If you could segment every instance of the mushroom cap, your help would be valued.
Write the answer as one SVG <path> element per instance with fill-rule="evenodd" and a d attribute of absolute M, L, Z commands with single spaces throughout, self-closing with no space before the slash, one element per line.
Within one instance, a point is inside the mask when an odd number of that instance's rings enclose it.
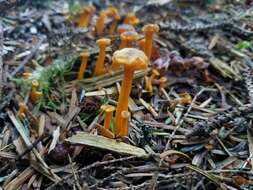
<path fill-rule="evenodd" d="M 111 17 L 117 20 L 121 19 L 120 18 L 119 12 L 118 12 L 117 8 L 113 6 L 109 6 L 106 11 L 106 15 L 109 17 Z"/>
<path fill-rule="evenodd" d="M 106 105 L 102 105 L 101 108 L 103 111 L 107 112 L 111 112 L 115 111 L 115 107 L 111 105 L 105 104 Z"/>
<path fill-rule="evenodd" d="M 139 50 L 135 48 L 123 48 L 123 49 L 115 51 L 112 58 L 112 61 L 120 66 L 123 65 L 125 66 L 123 67 L 133 70 L 137 70 L 146 69 L 148 66 L 149 60 L 143 51 Z"/>
<path fill-rule="evenodd" d="M 95 12 L 96 10 L 96 9 L 93 5 L 89 5 L 85 7 L 84 6 L 83 12 L 84 14 L 84 12 L 91 13 Z"/>
<path fill-rule="evenodd" d="M 145 33 L 155 33 L 159 32 L 159 26 L 156 24 L 148 24 L 144 26 L 143 25 L 142 31 Z"/>
<path fill-rule="evenodd" d="M 128 24 L 122 24 L 118 26 L 117 31 L 120 35 L 121 34 L 124 32 L 129 31 L 135 31 L 134 27 L 132 25 Z"/>
<path fill-rule="evenodd" d="M 32 80 L 32 82 L 31 82 L 33 87 L 38 87 L 39 85 L 38 81 L 36 80 Z"/>
<path fill-rule="evenodd" d="M 26 107 L 25 103 L 21 102 L 19 103 L 19 107 L 27 108 Z"/>
<path fill-rule="evenodd" d="M 90 55 L 90 53 L 86 52 L 81 52 L 80 55 L 80 57 L 89 57 Z"/>
<path fill-rule="evenodd" d="M 96 43 L 98 46 L 109 46 L 111 44 L 111 40 L 107 38 L 104 38 L 97 40 Z"/>
<path fill-rule="evenodd" d="M 158 70 L 154 69 L 153 68 L 152 73 L 154 76 L 159 76 L 160 74 Z M 167 80 L 167 79 L 166 78 L 166 80 Z"/>
<path fill-rule="evenodd" d="M 138 36 L 138 33 L 134 31 L 127 31 L 123 32 L 120 36 L 121 39 L 129 41 L 133 41 L 137 40 Z"/>
<path fill-rule="evenodd" d="M 134 13 L 130 13 L 126 15 L 127 24 L 136 25 L 140 22 L 139 20 Z"/>

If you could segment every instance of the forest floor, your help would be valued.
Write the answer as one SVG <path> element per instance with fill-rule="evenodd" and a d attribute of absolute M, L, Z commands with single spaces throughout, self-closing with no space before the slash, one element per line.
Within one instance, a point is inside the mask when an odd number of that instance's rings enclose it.
<path fill-rule="evenodd" d="M 155 0 L 141 1 L 122 0 L 100 1 L 96 0 L 84 1 L 79 0 L 63 1 L 16 0 L 12 1 L 0 1 L 0 189 L 10 190 L 97 189 L 183 189 L 253 189 L 253 79 L 252 75 L 253 61 L 253 6 L 251 1 L 234 1 L 230 0 L 212 1 Z M 127 71 L 128 65 L 115 69 L 111 65 L 120 62 L 117 54 L 121 53 L 130 64 L 142 63 L 141 70 L 135 72 L 132 84 Z M 136 35 L 131 43 L 122 44 L 124 35 Z M 119 34 L 119 29 L 123 23 L 131 26 L 130 31 Z M 153 42 L 149 47 L 149 35 L 145 30 L 154 27 Z M 101 73 L 96 70 L 100 60 L 103 66 Z M 80 66 L 86 63 L 86 67 L 81 74 Z M 120 93 L 125 94 L 122 102 L 119 98 Z M 124 102 L 128 103 L 127 108 L 123 109 Z M 128 97 L 127 86 L 131 89 Z M 151 55 L 148 51 L 151 46 Z"/>

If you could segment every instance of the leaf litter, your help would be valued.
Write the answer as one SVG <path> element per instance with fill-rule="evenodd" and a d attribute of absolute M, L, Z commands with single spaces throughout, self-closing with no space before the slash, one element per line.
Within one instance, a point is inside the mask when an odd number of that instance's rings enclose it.
<path fill-rule="evenodd" d="M 183 189 L 250 189 L 253 184 L 252 166 L 253 160 L 253 145 L 252 112 L 253 108 L 252 59 L 253 16 L 252 1 L 168 1 L 119 1 L 113 0 L 101 2 L 96 0 L 88 1 L 30 1 L 0 1 L 0 45 L 1 49 L 0 56 L 0 188 L 9 190 L 24 189 Z M 127 104 L 128 109 L 122 111 L 120 116 L 122 121 L 120 125 L 116 122 L 118 107 L 123 104 L 118 100 L 120 92 L 126 92 L 121 81 L 130 79 L 125 76 L 127 67 L 115 69 L 115 53 L 119 46 L 143 50 L 149 59 L 148 68 L 133 73 L 133 83 L 126 82 L 130 89 Z M 124 39 L 116 27 L 123 24 L 133 25 L 127 29 L 137 31 L 138 36 L 134 41 L 123 44 Z M 80 65 L 84 65 L 83 52 L 89 56 L 81 79 L 77 80 Z M 108 47 L 99 46 L 97 40 L 104 38 L 110 40 Z M 154 31 L 152 44 L 145 32 L 147 26 Z M 99 76 L 93 72 L 101 60 L 104 65 Z"/>

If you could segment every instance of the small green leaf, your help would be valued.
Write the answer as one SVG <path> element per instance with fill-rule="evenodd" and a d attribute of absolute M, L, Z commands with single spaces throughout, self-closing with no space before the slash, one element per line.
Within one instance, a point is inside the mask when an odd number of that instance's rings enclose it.
<path fill-rule="evenodd" d="M 251 46 L 250 42 L 246 41 L 242 41 L 238 43 L 235 47 L 235 49 L 240 50 L 249 48 Z"/>

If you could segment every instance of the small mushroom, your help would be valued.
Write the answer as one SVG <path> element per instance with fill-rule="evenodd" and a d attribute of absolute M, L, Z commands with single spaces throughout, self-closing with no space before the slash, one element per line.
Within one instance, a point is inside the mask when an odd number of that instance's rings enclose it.
<path fill-rule="evenodd" d="M 42 92 L 37 91 L 39 84 L 37 80 L 33 80 L 32 83 L 31 91 L 30 96 L 30 101 L 31 99 L 32 103 L 36 103 L 41 97 L 42 96 Z"/>
<path fill-rule="evenodd" d="M 123 137 L 128 135 L 129 124 L 130 114 L 128 111 L 125 110 L 121 112 L 122 122 L 121 126 L 122 124 L 120 135 L 118 136 Z"/>
<path fill-rule="evenodd" d="M 95 26 L 97 36 L 98 35 L 102 35 L 104 30 L 104 26 L 106 15 L 107 14 L 103 11 L 102 11 L 97 19 Z"/>
<path fill-rule="evenodd" d="M 80 53 L 81 60 L 81 64 L 79 70 L 77 79 L 80 80 L 84 79 L 83 78 L 84 73 L 87 65 L 88 59 L 90 55 L 89 53 Z"/>
<path fill-rule="evenodd" d="M 115 112 L 115 107 L 111 105 L 102 105 L 101 108 L 105 113 L 104 124 L 104 128 L 109 130 L 112 117 L 114 110 Z"/>
<path fill-rule="evenodd" d="M 142 29 L 143 33 L 144 31 L 145 37 L 145 47 L 144 51 L 148 58 L 150 59 L 152 54 L 153 40 L 153 34 L 159 32 L 159 26 L 155 24 L 149 24 L 145 25 Z"/>
<path fill-rule="evenodd" d="M 95 12 L 96 8 L 92 5 L 88 5 L 90 6 L 86 6 L 81 13 L 80 16 L 78 24 L 79 27 L 87 27 L 88 24 L 90 20 L 92 13 Z"/>
<path fill-rule="evenodd" d="M 95 66 L 94 75 L 97 76 L 103 74 L 105 72 L 104 65 L 104 64 L 106 53 L 105 51 L 107 46 L 109 46 L 111 44 L 111 40 L 106 38 L 103 38 L 96 41 L 96 42 L 99 47 L 99 53 L 97 61 Z"/>
<path fill-rule="evenodd" d="M 139 20 L 134 13 L 131 13 L 127 14 L 124 20 L 124 24 L 129 24 L 133 26 L 137 26 L 135 25 L 139 24 L 140 21 Z"/>
<path fill-rule="evenodd" d="M 132 25 L 126 24 L 123 24 L 119 25 L 117 29 L 117 33 L 120 35 L 121 34 L 124 32 L 129 31 L 135 31 L 134 27 Z"/>
<path fill-rule="evenodd" d="M 27 106 L 25 104 L 21 102 L 20 104 L 19 102 L 19 107 L 18 114 L 17 114 L 19 118 L 19 119 L 23 120 L 25 117 L 25 113 L 27 110 Z"/>
<path fill-rule="evenodd" d="M 116 28 L 117 24 L 120 19 L 120 16 L 118 11 L 117 8 L 116 8 L 112 6 L 110 6 L 106 11 L 106 15 L 113 20 L 112 21 L 112 22 L 110 26 L 108 34 L 110 35 L 114 35 L 113 34 Z"/>
<path fill-rule="evenodd" d="M 128 48 L 132 46 L 132 43 L 136 41 L 138 37 L 138 33 L 134 31 L 125 31 L 127 32 L 123 32 L 120 36 L 121 42 L 119 48 L 120 49 L 125 48 L 129 47 Z"/>
<path fill-rule="evenodd" d="M 152 82 L 154 78 L 160 75 L 160 74 L 155 68 L 154 70 L 153 68 L 152 73 L 150 77 L 145 77 L 145 88 L 151 95 L 153 93 L 153 89 Z"/>
<path fill-rule="evenodd" d="M 124 129 L 122 129 L 122 120 L 123 120 L 121 115 L 122 111 L 128 110 L 128 99 L 131 91 L 134 72 L 134 71 L 139 70 L 145 69 L 148 67 L 148 63 L 149 61 L 146 55 L 141 51 L 137 49 L 133 48 L 124 48 L 124 49 L 116 51 L 114 53 L 112 58 L 114 63 L 119 65 L 119 66 L 123 65 L 124 67 L 124 76 L 123 78 L 121 87 L 117 106 L 116 110 L 115 121 L 115 126 L 116 136 L 119 136 Z"/>

